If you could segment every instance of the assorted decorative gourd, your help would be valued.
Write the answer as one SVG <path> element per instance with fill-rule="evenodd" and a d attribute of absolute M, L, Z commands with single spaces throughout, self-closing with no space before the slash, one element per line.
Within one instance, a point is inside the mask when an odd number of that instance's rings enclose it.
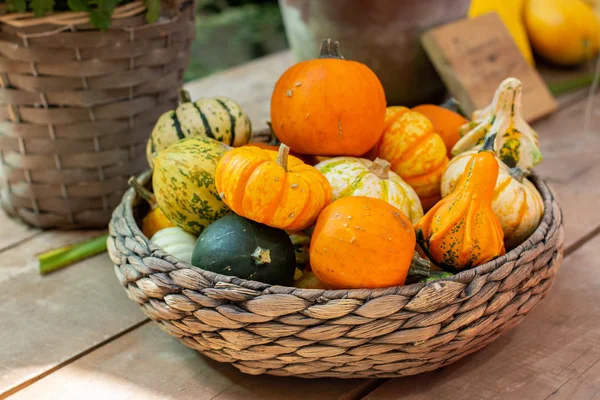
<path fill-rule="evenodd" d="M 543 198 L 526 176 L 541 159 L 538 136 L 521 117 L 521 83 L 513 77 L 503 81 L 489 106 L 473 114 L 472 122 L 447 106 L 423 105 L 410 109 L 398 106 L 386 107 L 384 92 L 375 74 L 362 64 L 346 60 L 339 54 L 337 41 L 325 40 L 318 59 L 299 63 L 287 70 L 275 85 L 271 105 L 273 141 L 266 145 L 248 144 L 251 127 L 245 112 L 233 101 L 225 98 L 190 100 L 184 91 L 178 108 L 161 116 L 148 142 L 148 160 L 153 169 L 153 195 L 133 180 L 132 185 L 149 202 L 151 210 L 142 222 L 143 233 L 172 255 L 205 270 L 276 285 L 293 285 L 307 289 L 376 288 L 447 278 L 453 273 L 488 262 L 525 241 L 537 227 L 544 212 Z"/>

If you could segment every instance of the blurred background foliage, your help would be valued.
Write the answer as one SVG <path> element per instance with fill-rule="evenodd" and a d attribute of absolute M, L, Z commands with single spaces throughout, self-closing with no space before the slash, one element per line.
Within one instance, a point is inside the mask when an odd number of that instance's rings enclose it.
<path fill-rule="evenodd" d="M 192 59 L 184 80 L 189 81 L 248 61 L 287 48 L 287 44 L 282 19 L 277 0 L 197 0 L 196 37 L 192 50 Z"/>

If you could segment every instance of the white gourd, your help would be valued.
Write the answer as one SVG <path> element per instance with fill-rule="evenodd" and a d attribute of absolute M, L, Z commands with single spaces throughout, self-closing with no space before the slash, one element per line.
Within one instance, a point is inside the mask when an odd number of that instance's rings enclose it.
<path fill-rule="evenodd" d="M 469 122 L 458 130 L 461 137 L 451 151 L 454 156 L 469 150 L 479 150 L 487 133 L 496 133 L 494 147 L 496 155 L 506 164 L 510 167 L 519 167 L 527 172 L 542 161 L 542 155 L 539 149 L 539 140 L 537 134 L 524 119 L 522 115 L 522 84 L 517 78 L 507 78 L 500 85 L 495 93 L 492 103 L 485 108 L 474 112 L 472 116 L 473 121 Z"/>
<path fill-rule="evenodd" d="M 184 262 L 191 263 L 192 254 L 197 238 L 193 235 L 185 231 L 179 227 L 170 227 L 159 230 L 152 238 L 151 241 L 161 247 L 166 252 Z"/>

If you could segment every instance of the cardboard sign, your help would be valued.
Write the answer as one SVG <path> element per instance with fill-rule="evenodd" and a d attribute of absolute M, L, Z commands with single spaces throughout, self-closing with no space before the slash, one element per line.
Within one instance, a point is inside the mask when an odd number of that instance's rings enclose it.
<path fill-rule="evenodd" d="M 504 24 L 495 12 L 474 18 L 461 20 L 430 30 L 423 35 L 422 44 L 449 91 L 461 104 L 465 112 L 469 115 L 475 110 L 483 108 L 489 104 L 499 84 L 506 78 L 512 76 L 521 80 L 523 84 L 523 113 L 526 120 L 531 122 L 556 110 L 557 103 L 534 67 L 530 66 L 522 56 Z"/>

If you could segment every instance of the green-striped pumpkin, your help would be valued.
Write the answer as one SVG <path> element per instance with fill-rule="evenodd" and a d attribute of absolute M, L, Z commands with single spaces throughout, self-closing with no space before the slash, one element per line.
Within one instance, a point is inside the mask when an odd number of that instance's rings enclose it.
<path fill-rule="evenodd" d="M 192 103 L 188 91 L 180 89 L 180 104 L 176 109 L 164 113 L 158 120 L 148 140 L 146 151 L 149 164 L 152 168 L 154 156 L 161 151 L 177 141 L 187 137 L 207 137 L 235 147 L 247 144 L 251 136 L 251 126 L 249 118 L 239 105 L 231 99 L 225 97 L 207 98 L 200 98 Z"/>
<path fill-rule="evenodd" d="M 154 158 L 153 187 L 157 203 L 167 218 L 186 231 L 198 235 L 212 222 L 230 213 L 229 209 L 222 201 L 215 186 L 214 176 L 218 161 L 229 148 L 224 144 L 211 139 L 200 137 L 190 137 L 179 141 L 161 152 Z"/>

